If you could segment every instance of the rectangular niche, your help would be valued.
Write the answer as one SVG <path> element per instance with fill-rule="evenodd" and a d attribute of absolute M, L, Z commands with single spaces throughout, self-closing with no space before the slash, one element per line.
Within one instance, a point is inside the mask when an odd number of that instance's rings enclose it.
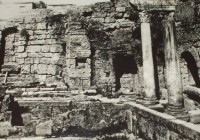
<path fill-rule="evenodd" d="M 85 68 L 86 67 L 87 59 L 88 58 L 74 58 L 77 60 L 75 61 L 76 65 L 75 63 L 76 68 L 80 68 L 78 69 L 82 68 Z"/>

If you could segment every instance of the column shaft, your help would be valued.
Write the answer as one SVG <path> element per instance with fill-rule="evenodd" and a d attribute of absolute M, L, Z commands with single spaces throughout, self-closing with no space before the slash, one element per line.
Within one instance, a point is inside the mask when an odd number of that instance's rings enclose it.
<path fill-rule="evenodd" d="M 143 74 L 144 84 L 145 100 L 149 101 L 153 101 L 149 104 L 155 104 L 156 96 L 156 88 L 155 83 L 154 66 L 153 60 L 152 43 L 151 33 L 150 24 L 150 19 L 149 15 L 143 12 L 141 14 L 140 12 L 141 26 L 141 30 L 142 48 L 143 66 Z"/>
<path fill-rule="evenodd" d="M 176 35 L 175 26 L 175 22 L 173 18 L 173 15 L 170 15 L 168 19 L 163 21 L 164 31 L 164 42 L 165 50 L 164 48 L 165 54 L 165 70 L 166 82 L 168 93 L 168 100 L 169 108 L 180 109 L 184 108 L 183 103 L 183 90 L 181 78 L 180 68 L 179 64 L 179 60 L 176 48 L 177 48 Z"/>
<path fill-rule="evenodd" d="M 156 94 L 155 87 L 154 69 L 153 59 L 152 50 L 151 34 L 150 27 L 150 23 L 141 23 L 141 28 L 142 42 L 142 46 L 143 64 L 143 74 L 144 82 L 145 94 L 146 98 L 154 98 L 155 100 L 155 92 Z"/>

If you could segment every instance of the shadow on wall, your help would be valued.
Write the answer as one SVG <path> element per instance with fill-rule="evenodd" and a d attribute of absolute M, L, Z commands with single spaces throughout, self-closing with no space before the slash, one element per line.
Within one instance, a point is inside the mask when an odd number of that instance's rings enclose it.
<path fill-rule="evenodd" d="M 183 58 L 187 63 L 187 67 L 189 71 L 190 71 L 193 78 L 195 82 L 196 86 L 196 87 L 200 88 L 200 81 L 198 72 L 198 68 L 195 60 L 193 56 L 190 52 L 186 51 L 181 54 L 181 58 Z"/>

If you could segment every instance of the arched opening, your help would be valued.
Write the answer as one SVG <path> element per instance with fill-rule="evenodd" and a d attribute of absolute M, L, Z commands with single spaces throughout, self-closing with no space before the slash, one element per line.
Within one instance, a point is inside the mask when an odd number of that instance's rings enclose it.
<path fill-rule="evenodd" d="M 136 74 L 138 72 L 138 68 L 133 55 L 117 54 L 116 54 L 113 60 L 114 71 L 115 71 L 116 86 L 115 88 L 117 92 L 122 86 L 120 80 L 124 74 Z"/>
<path fill-rule="evenodd" d="M 10 34 L 16 33 L 18 30 L 14 27 L 11 27 L 7 28 L 4 30 L 2 32 L 1 44 L 0 49 L 0 57 L 1 55 L 0 60 L 0 72 L 2 67 L 2 66 L 4 63 L 5 54 L 6 46 L 6 37 Z"/>
<path fill-rule="evenodd" d="M 193 79 L 197 88 L 198 86 L 200 89 L 200 82 L 198 72 L 198 68 L 195 60 L 191 53 L 187 51 L 186 51 L 181 54 L 181 58 L 182 58 L 186 61 L 187 65 L 187 67 L 189 71 L 190 72 Z"/>

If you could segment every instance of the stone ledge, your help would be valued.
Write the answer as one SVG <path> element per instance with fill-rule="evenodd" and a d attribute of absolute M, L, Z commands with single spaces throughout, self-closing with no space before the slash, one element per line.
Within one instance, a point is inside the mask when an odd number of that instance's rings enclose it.
<path fill-rule="evenodd" d="M 142 105 L 135 103 L 131 102 L 133 103 L 127 103 L 127 105 L 129 105 L 135 108 L 137 113 L 143 117 L 146 118 L 148 118 L 148 120 L 154 123 L 159 124 L 165 127 L 166 127 L 172 131 L 174 131 L 179 134 L 185 137 L 186 138 L 195 139 L 193 138 L 200 139 L 200 132 L 199 125 L 196 125 L 189 122 L 186 122 L 176 118 L 176 117 L 163 113 L 158 112 L 154 110 L 148 108 Z"/>

